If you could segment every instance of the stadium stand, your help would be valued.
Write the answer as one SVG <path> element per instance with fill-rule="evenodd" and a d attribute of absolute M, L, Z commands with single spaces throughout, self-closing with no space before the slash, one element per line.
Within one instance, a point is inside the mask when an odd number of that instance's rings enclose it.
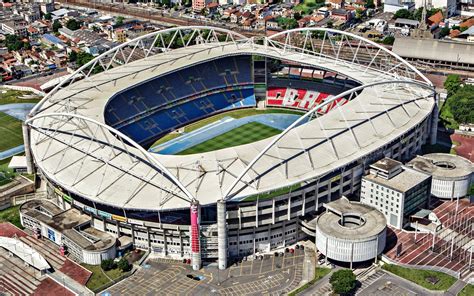
<path fill-rule="evenodd" d="M 275 87 L 270 87 L 267 89 L 266 104 L 267 106 L 278 107 L 283 107 L 294 108 L 302 110 L 310 110 L 315 106 L 319 104 L 332 97 L 332 95 L 325 93 L 303 89 L 299 89 Z M 318 110 L 319 113 L 324 114 L 330 111 L 337 106 L 344 105 L 348 101 L 342 98 L 335 101 L 322 109 Z"/>
<path fill-rule="evenodd" d="M 108 124 L 116 128 L 142 145 L 148 145 L 158 137 L 187 124 L 216 113 L 231 109 L 249 107 L 254 107 L 256 103 L 254 93 L 250 57 L 229 57 L 218 60 L 196 65 L 146 82 L 124 91 L 111 98 L 106 106 L 105 119 Z"/>

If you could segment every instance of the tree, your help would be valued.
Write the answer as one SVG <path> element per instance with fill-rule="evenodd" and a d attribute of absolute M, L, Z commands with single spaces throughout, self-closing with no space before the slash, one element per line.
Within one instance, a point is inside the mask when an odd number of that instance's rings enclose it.
<path fill-rule="evenodd" d="M 106 259 L 101 262 L 101 267 L 104 271 L 108 271 L 115 268 L 116 266 L 116 265 L 113 259 Z"/>
<path fill-rule="evenodd" d="M 375 8 L 375 5 L 373 0 L 367 0 L 365 6 L 367 8 Z"/>
<path fill-rule="evenodd" d="M 383 44 L 388 45 L 393 45 L 395 40 L 395 37 L 391 36 L 386 36 L 382 41 Z"/>
<path fill-rule="evenodd" d="M 394 14 L 394 18 L 397 19 L 399 18 L 412 19 L 413 17 L 412 13 L 409 10 L 405 9 L 400 9 Z"/>
<path fill-rule="evenodd" d="M 298 21 L 299 20 L 302 18 L 301 14 L 299 12 L 295 12 L 293 18 Z"/>
<path fill-rule="evenodd" d="M 298 25 L 297 20 L 293 18 L 279 17 L 275 20 L 278 22 L 279 27 L 280 27 L 284 29 L 292 29 L 297 27 Z"/>
<path fill-rule="evenodd" d="M 352 271 L 353 270 L 347 269 L 343 269 L 335 272 L 331 275 L 330 279 L 330 283 L 332 287 L 334 293 L 341 294 L 347 294 L 353 290 L 355 288 L 356 284 L 356 277 Z"/>
<path fill-rule="evenodd" d="M 125 18 L 122 16 L 118 16 L 116 19 L 116 25 L 119 26 L 123 25 L 123 22 Z"/>
<path fill-rule="evenodd" d="M 474 123 L 474 86 L 470 85 L 464 85 L 457 90 L 452 96 L 448 97 L 446 104 L 457 123 Z"/>
<path fill-rule="evenodd" d="M 121 258 L 118 263 L 117 265 L 119 269 L 123 271 L 124 272 L 126 272 L 130 270 L 131 268 L 131 266 L 129 262 L 125 258 Z"/>
<path fill-rule="evenodd" d="M 460 88 L 461 84 L 461 78 L 458 76 L 460 75 L 450 74 L 447 78 L 444 83 L 444 86 L 448 93 L 448 97 L 449 97 L 456 93 L 456 91 Z"/>
<path fill-rule="evenodd" d="M 357 19 L 361 19 L 363 14 L 363 10 L 361 8 L 357 8 L 356 11 L 355 18 Z"/>
<path fill-rule="evenodd" d="M 445 27 L 441 29 L 440 33 L 439 37 L 440 35 L 440 38 L 442 38 L 448 35 L 449 35 L 450 31 L 450 28 L 449 27 Z"/>
<path fill-rule="evenodd" d="M 77 53 L 75 51 L 71 51 L 71 52 L 68 57 L 69 61 L 71 62 L 75 62 L 77 59 Z"/>
<path fill-rule="evenodd" d="M 5 41 L 5 45 L 9 51 L 17 51 L 21 49 L 27 49 L 31 48 L 31 46 L 29 42 L 27 42 L 23 41 L 23 39 L 17 35 L 7 35 Z"/>
<path fill-rule="evenodd" d="M 69 29 L 73 31 L 74 31 L 80 28 L 81 26 L 81 24 L 77 21 L 75 19 L 71 19 L 67 21 L 66 26 Z"/>
<path fill-rule="evenodd" d="M 44 15 L 44 19 L 47 20 L 52 20 L 52 17 L 51 13 L 47 13 Z"/>
<path fill-rule="evenodd" d="M 60 28 L 62 28 L 62 27 L 61 23 L 57 20 L 56 19 L 53 23 L 52 27 L 53 31 L 53 32 L 57 33 Z"/>

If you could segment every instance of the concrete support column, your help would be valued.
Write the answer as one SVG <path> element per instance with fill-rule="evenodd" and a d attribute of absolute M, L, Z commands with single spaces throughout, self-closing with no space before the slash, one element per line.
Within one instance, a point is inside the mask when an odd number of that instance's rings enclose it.
<path fill-rule="evenodd" d="M 162 229 L 163 233 L 163 255 L 166 256 L 167 256 L 168 252 L 167 243 L 167 237 L 165 229 Z"/>
<path fill-rule="evenodd" d="M 218 243 L 218 267 L 222 270 L 226 269 L 227 265 L 228 246 L 227 239 L 226 211 L 226 204 L 224 200 L 218 200 L 217 203 L 217 221 Z"/>
<path fill-rule="evenodd" d="M 439 100 L 439 96 L 437 93 L 435 96 L 435 100 L 436 102 L 433 111 L 431 121 L 430 140 L 430 144 L 432 145 L 436 144 L 437 140 L 437 130 L 438 124 L 439 110 L 438 106 Z"/>
<path fill-rule="evenodd" d="M 272 202 L 272 224 L 275 224 L 275 209 L 276 211 L 275 204 L 275 200 L 273 197 Z"/>
<path fill-rule="evenodd" d="M 289 194 L 288 198 L 288 202 L 287 215 L 287 220 L 290 221 L 291 217 L 291 197 Z"/>
<path fill-rule="evenodd" d="M 306 205 L 305 207 L 306 201 L 306 192 L 303 192 L 302 197 L 303 197 L 302 202 L 302 209 L 301 216 L 304 216 L 305 214 Z"/>
<path fill-rule="evenodd" d="M 201 267 L 201 258 L 200 235 L 200 229 L 199 225 L 200 215 L 200 208 L 199 203 L 196 201 L 191 204 L 190 214 L 191 216 L 191 225 L 190 229 L 191 237 L 191 262 L 193 270 L 199 270 Z"/>
<path fill-rule="evenodd" d="M 148 248 L 149 249 L 151 250 L 151 240 L 150 231 L 149 227 L 146 227 L 147 234 Z"/>
<path fill-rule="evenodd" d="M 351 254 L 350 265 L 350 269 L 354 268 L 353 267 L 353 262 L 354 244 L 355 243 L 351 242 Z"/>
<path fill-rule="evenodd" d="M 27 172 L 28 174 L 32 174 L 34 173 L 34 169 L 33 158 L 31 153 L 30 140 L 30 134 L 28 126 L 23 122 L 22 125 L 22 132 L 24 141 L 25 153 L 27 165 Z"/>

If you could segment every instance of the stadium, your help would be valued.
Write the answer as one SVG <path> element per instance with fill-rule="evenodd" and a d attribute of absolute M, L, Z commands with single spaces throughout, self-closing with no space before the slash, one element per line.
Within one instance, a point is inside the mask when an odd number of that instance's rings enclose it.
<path fill-rule="evenodd" d="M 129 236 L 135 246 L 174 258 L 190 258 L 195 269 L 205 262 L 218 262 L 220 268 L 226 268 L 228 260 L 293 244 L 315 232 L 308 224 L 323 210 L 323 204 L 358 192 L 363 171 L 373 162 L 386 156 L 403 161 L 415 156 L 423 144 L 436 142 L 436 94 L 429 80 L 407 62 L 378 44 L 347 32 L 318 28 L 305 28 L 281 32 L 270 37 L 249 38 L 228 30 L 210 27 L 177 27 L 148 34 L 109 50 L 82 67 L 53 89 L 32 111 L 24 129 L 26 152 L 29 170 L 36 170 L 51 197 L 62 209 L 75 208 L 90 216 L 93 227 L 118 237 Z"/>

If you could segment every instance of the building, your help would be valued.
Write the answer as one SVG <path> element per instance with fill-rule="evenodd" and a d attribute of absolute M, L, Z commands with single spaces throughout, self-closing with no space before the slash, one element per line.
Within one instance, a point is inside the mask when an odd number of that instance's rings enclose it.
<path fill-rule="evenodd" d="M 407 165 L 418 171 L 426 174 L 432 177 L 431 190 L 431 195 L 441 199 L 449 199 L 451 200 L 461 198 L 468 196 L 470 188 L 474 175 L 474 166 L 470 161 L 460 156 L 450 154 L 438 153 L 432 153 L 421 156 L 418 156 L 409 162 Z"/>
<path fill-rule="evenodd" d="M 90 65 L 102 65 L 104 70 L 94 74 L 86 69 L 68 76 L 48 98 L 34 108 L 27 123 L 30 128 L 25 136 L 27 160 L 39 174 L 51 200 L 63 210 L 75 209 L 91 217 L 91 226 L 119 238 L 128 236 L 135 247 L 148 250 L 158 256 L 190 259 L 196 269 L 202 261 L 218 263 L 219 268 L 226 268 L 228 258 L 238 258 L 284 247 L 307 238 L 309 230 L 302 222 L 314 219 L 323 209 L 323 204 L 358 193 L 364 171 L 372 163 L 386 156 L 402 161 L 413 158 L 424 143 L 435 141 L 438 115 L 434 90 L 426 77 L 400 58 L 361 37 L 356 37 L 367 50 L 399 65 L 396 70 L 381 62 L 370 66 L 357 62 L 368 52 L 337 56 L 336 52 L 321 54 L 318 48 L 287 54 L 298 44 L 283 43 L 305 36 L 314 43 L 306 28 L 289 34 L 287 30 L 265 38 L 263 44 L 233 31 L 220 28 L 175 27 L 162 31 L 157 31 L 122 45 L 97 58 Z M 298 110 L 305 113 L 276 136 L 255 142 L 208 152 L 185 155 L 154 153 L 147 150 L 157 138 L 197 120 L 228 110 L 257 108 L 257 99 L 260 107 Z M 280 80 L 278 71 L 266 72 L 267 64 L 281 61 L 322 77 L 316 83 L 288 76 Z M 155 42 L 170 34 L 180 36 L 193 33 L 200 42 L 172 46 Z M 346 32 L 325 34 L 326 42 L 335 42 L 346 37 Z M 203 40 L 203 33 L 216 37 Z M 318 120 L 307 120 L 318 112 Z M 283 120 L 276 118 L 274 126 Z M 122 63 L 113 63 L 119 57 Z M 255 55 L 267 59 L 254 59 Z"/>
<path fill-rule="evenodd" d="M 211 0 L 192 0 L 192 7 L 194 11 L 199 12 L 203 9 L 205 9 L 208 4 L 212 2 Z"/>
<path fill-rule="evenodd" d="M 412 1 L 392 0 L 385 0 L 384 5 L 384 12 L 396 13 L 397 11 L 402 9 L 406 9 L 410 11 L 414 11 L 415 7 L 415 3 L 411 2 Z"/>
<path fill-rule="evenodd" d="M 325 212 L 319 216 L 314 223 L 316 223 L 316 246 L 317 250 L 330 259 L 342 262 L 349 262 L 351 269 L 354 262 L 362 262 L 372 260 L 382 253 L 386 244 L 386 235 L 387 221 L 383 214 L 371 206 L 366 205 L 362 203 L 349 201 L 345 196 L 337 200 L 324 204 Z"/>
<path fill-rule="evenodd" d="M 67 253 L 77 260 L 82 263 L 97 265 L 103 260 L 116 258 L 117 248 L 117 239 L 106 232 L 93 228 L 90 224 L 91 220 L 89 215 L 82 213 L 76 209 L 70 209 L 65 211 L 49 201 L 43 200 L 34 200 L 22 204 L 20 208 L 20 215 L 22 225 L 37 235 L 48 239 L 61 247 L 63 252 Z"/>
<path fill-rule="evenodd" d="M 21 37 L 27 37 L 28 35 L 27 27 L 25 25 L 16 23 L 17 22 L 10 21 L 9 22 L 5 22 L 1 23 L 2 27 L 1 27 L 3 31 L 7 34 L 20 36 Z"/>
<path fill-rule="evenodd" d="M 428 206 L 431 184 L 431 177 L 407 167 L 402 166 L 401 162 L 388 158 L 384 158 L 370 166 L 370 173 L 362 178 L 361 192 L 360 199 L 361 203 L 372 206 L 384 214 L 387 220 L 388 224 L 398 229 L 402 229 L 408 221 L 408 217 L 419 210 Z"/>
<path fill-rule="evenodd" d="M 441 40 L 404 38 L 396 38 L 392 48 L 393 52 L 406 59 L 413 62 L 421 62 L 432 67 L 443 67 L 451 69 L 467 70 L 470 71 L 474 70 L 474 47 L 469 42 L 457 42 Z"/>

